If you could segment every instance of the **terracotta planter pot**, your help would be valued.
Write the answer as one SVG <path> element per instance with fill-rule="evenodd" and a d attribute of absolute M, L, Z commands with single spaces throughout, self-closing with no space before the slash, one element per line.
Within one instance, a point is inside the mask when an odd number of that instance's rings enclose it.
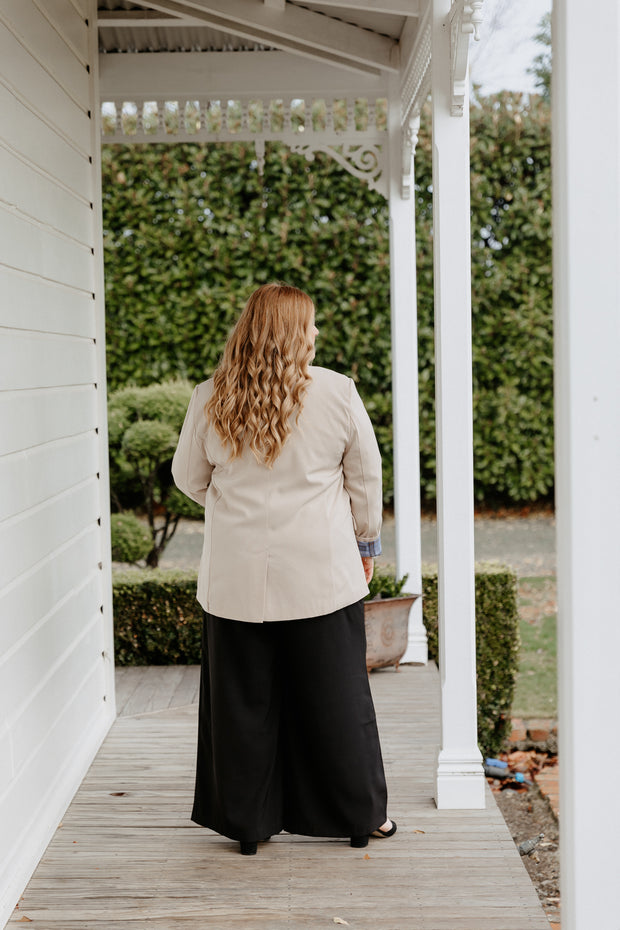
<path fill-rule="evenodd" d="M 398 671 L 399 663 L 406 650 L 408 639 L 408 619 L 411 606 L 420 595 L 410 595 L 401 597 L 368 600 L 364 604 L 364 612 L 367 644 L 366 663 L 368 671 L 394 665 Z"/>

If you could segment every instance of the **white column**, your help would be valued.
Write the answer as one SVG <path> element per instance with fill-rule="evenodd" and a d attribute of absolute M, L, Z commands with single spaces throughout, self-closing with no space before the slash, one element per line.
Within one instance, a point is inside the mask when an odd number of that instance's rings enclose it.
<path fill-rule="evenodd" d="M 595 10 L 585 10 L 580 0 L 564 0 L 553 9 L 553 123 L 556 499 L 557 527 L 561 839 L 562 930 L 620 927 L 619 869 L 620 797 L 613 778 L 620 770 L 620 742 L 616 736 L 620 712 L 620 326 L 620 10 L 616 0 L 600 0 Z"/>
<path fill-rule="evenodd" d="M 421 535 L 420 502 L 417 322 L 415 219 L 415 197 L 413 191 L 408 199 L 403 199 L 401 187 L 403 169 L 400 94 L 397 80 L 392 80 L 388 113 L 389 155 L 390 272 L 391 290 L 392 388 L 394 447 L 394 492 L 396 563 L 397 576 L 409 575 L 405 588 L 412 593 L 421 593 Z M 422 618 L 422 602 L 420 598 L 412 607 L 409 619 L 408 646 L 402 662 L 426 663 L 428 658 L 427 637 Z"/>
<path fill-rule="evenodd" d="M 436 782 L 436 800 L 438 808 L 484 808 L 485 781 L 477 741 L 475 638 L 471 317 L 470 243 L 469 115 L 466 97 L 463 116 L 450 116 L 450 58 L 448 14 L 451 0 L 433 0 L 432 57 L 433 137 L 433 210 L 436 376 L 438 570 L 439 574 L 439 638 L 441 685 L 441 739 Z"/>

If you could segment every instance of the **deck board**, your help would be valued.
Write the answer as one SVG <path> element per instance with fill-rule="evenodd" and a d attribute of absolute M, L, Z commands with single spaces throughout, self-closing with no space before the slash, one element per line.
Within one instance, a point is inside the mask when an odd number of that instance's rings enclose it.
<path fill-rule="evenodd" d="M 485 811 L 437 811 L 433 799 L 433 780 L 439 733 L 438 674 L 434 665 L 379 671 L 371 676 L 390 794 L 390 813 L 399 823 L 398 833 L 388 841 L 372 841 L 367 849 L 352 850 L 344 840 L 306 838 L 283 834 L 260 846 L 257 857 L 240 857 L 237 844 L 189 821 L 193 788 L 197 718 L 198 668 L 117 669 L 119 716 L 42 859 L 7 927 L 25 924 L 24 917 L 46 930 L 215 930 L 234 928 L 241 930 L 317 929 L 335 926 L 336 916 L 355 930 L 547 930 L 549 924 L 490 790 Z"/>

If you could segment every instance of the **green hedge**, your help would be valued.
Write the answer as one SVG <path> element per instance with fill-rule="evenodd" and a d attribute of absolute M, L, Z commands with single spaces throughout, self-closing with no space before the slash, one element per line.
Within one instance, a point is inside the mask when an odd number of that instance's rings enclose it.
<path fill-rule="evenodd" d="M 317 304 L 317 363 L 354 376 L 373 421 L 383 454 L 386 504 L 393 498 L 388 207 L 384 198 L 350 175 L 322 152 L 310 163 L 281 144 L 267 143 L 264 175 L 260 177 L 252 144 L 103 146 L 103 210 L 105 254 L 108 380 L 111 390 L 129 383 L 145 385 L 177 377 L 199 382 L 214 371 L 228 332 L 253 286 L 278 277 L 308 290 Z M 471 192 L 475 494 L 483 500 L 526 501 L 547 497 L 553 488 L 551 274 L 550 107 L 533 95 L 528 102 L 517 95 L 504 94 L 482 100 L 471 112 Z M 422 497 L 435 498 L 434 370 L 431 138 L 429 115 L 425 112 L 416 155 L 416 197 Z"/>
<path fill-rule="evenodd" d="M 128 570 L 115 573 L 113 582 L 114 598 L 115 654 L 117 665 L 195 664 L 200 663 L 201 609 L 196 599 L 196 572 L 169 570 Z M 476 571 L 478 719 L 479 741 L 484 751 L 492 754 L 499 751 L 507 733 L 518 661 L 519 641 L 515 574 L 504 567 L 485 566 Z M 438 662 L 437 603 L 437 574 L 425 573 L 423 577 L 423 612 L 429 640 L 429 658 Z"/>
<path fill-rule="evenodd" d="M 486 565 L 477 567 L 475 578 L 477 691 L 478 705 L 478 734 L 479 742 L 484 751 L 492 755 L 500 751 L 509 732 L 510 715 L 519 660 L 520 642 L 518 620 L 516 578 L 512 570 L 503 566 Z M 429 658 L 439 663 L 438 636 L 438 581 L 436 572 L 423 573 L 423 617 L 428 637 Z"/>
<path fill-rule="evenodd" d="M 201 638 L 201 609 L 196 599 L 196 571 L 151 569 L 129 569 L 113 574 L 115 661 L 118 666 L 141 665 L 195 664 L 200 662 Z"/>

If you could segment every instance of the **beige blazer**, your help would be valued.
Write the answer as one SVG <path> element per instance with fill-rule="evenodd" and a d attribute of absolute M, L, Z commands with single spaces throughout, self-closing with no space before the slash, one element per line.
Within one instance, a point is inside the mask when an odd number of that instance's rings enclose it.
<path fill-rule="evenodd" d="M 368 592 L 356 539 L 374 540 L 380 535 L 382 507 L 381 460 L 372 426 L 352 380 L 331 370 L 313 366 L 300 417 L 271 470 L 258 462 L 247 448 L 239 458 L 229 461 L 229 452 L 205 418 L 204 407 L 214 388 L 211 380 L 199 384 L 193 393 L 172 465 L 173 480 L 182 492 L 205 507 L 204 545 L 199 569 L 197 598 L 204 609 L 215 616 L 256 622 L 318 617 L 362 599 Z"/>

